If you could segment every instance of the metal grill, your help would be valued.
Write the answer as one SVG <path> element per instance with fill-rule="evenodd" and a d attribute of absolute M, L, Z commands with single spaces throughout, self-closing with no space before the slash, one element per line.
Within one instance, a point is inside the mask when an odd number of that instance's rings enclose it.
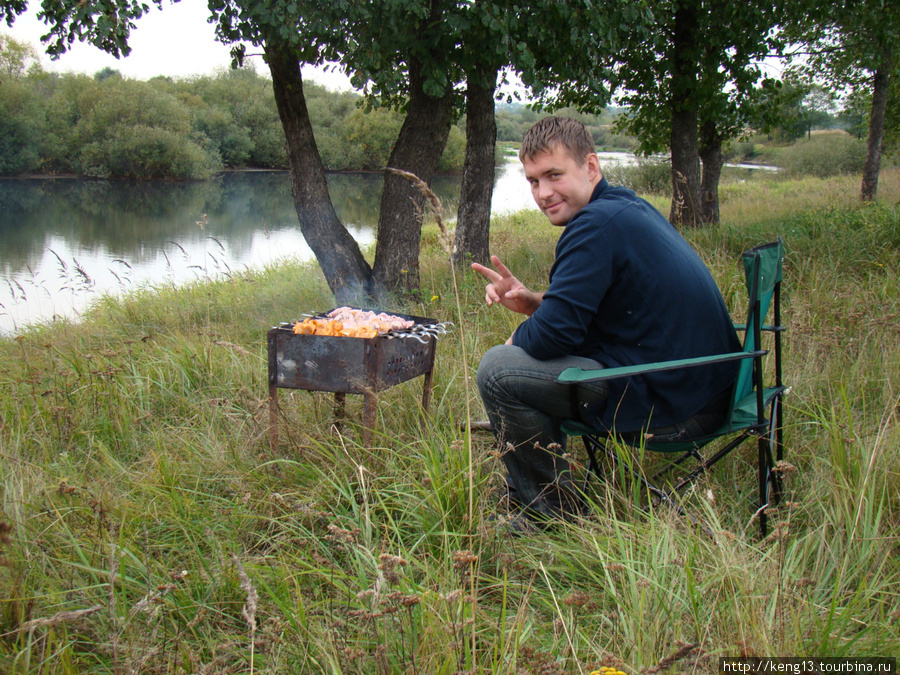
<path fill-rule="evenodd" d="M 283 323 L 269 330 L 267 336 L 270 409 L 270 444 L 277 445 L 278 388 L 335 392 L 335 414 L 339 425 L 344 415 L 345 394 L 363 394 L 363 443 L 369 447 L 375 423 L 377 402 L 375 393 L 424 374 L 422 408 L 427 413 L 430 401 L 437 338 L 448 330 L 449 326 L 429 318 L 400 314 L 394 315 L 416 322 L 410 329 L 395 330 L 370 338 L 297 334 L 293 333 L 293 323 Z M 325 312 L 310 316 L 314 318 L 328 318 Z"/>

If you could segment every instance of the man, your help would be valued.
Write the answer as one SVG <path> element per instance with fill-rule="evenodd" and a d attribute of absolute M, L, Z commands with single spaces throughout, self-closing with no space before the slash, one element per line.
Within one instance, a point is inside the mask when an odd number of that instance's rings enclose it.
<path fill-rule="evenodd" d="M 493 255 L 493 270 L 475 262 L 473 269 L 487 278 L 486 304 L 498 304 L 527 317 L 504 344 L 490 349 L 483 357 L 477 374 L 478 386 L 507 468 L 510 498 L 521 506 L 526 517 L 541 519 L 565 517 L 578 510 L 579 502 L 565 455 L 566 438 L 560 429 L 560 421 L 571 417 L 617 433 L 652 432 L 656 438 L 690 438 L 717 429 L 724 420 L 737 367 L 733 362 L 576 386 L 557 383 L 558 375 L 568 367 L 597 369 L 739 351 L 741 347 L 723 299 L 709 271 L 691 247 L 659 212 L 628 189 L 610 186 L 602 174 L 591 135 L 582 124 L 569 118 L 547 117 L 526 132 L 519 154 L 535 201 L 552 225 L 562 227 L 546 293 L 537 293 L 527 288 Z"/>

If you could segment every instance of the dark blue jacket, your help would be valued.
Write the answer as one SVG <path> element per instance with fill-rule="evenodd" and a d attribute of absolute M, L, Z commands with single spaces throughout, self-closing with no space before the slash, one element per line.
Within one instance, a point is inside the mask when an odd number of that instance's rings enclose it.
<path fill-rule="evenodd" d="M 604 177 L 593 192 L 591 202 L 567 223 L 558 241 L 548 289 L 538 310 L 517 328 L 512 342 L 541 361 L 567 355 L 585 356 L 612 367 L 740 351 L 741 345 L 722 297 L 711 274 L 694 250 L 656 209 L 626 188 L 611 187 Z M 609 381 L 608 401 L 588 409 L 590 421 L 609 429 L 633 431 L 676 424 L 694 415 L 731 388 L 738 368 L 734 362 Z"/>

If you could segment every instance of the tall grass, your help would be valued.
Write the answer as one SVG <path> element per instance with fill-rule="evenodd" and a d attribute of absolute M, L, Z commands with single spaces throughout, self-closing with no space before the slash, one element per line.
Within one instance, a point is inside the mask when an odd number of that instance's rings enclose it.
<path fill-rule="evenodd" d="M 421 300 L 395 309 L 455 322 L 457 328 L 439 342 L 432 412 L 424 422 L 418 412 L 421 383 L 411 381 L 380 393 L 374 447 L 364 448 L 358 424 L 362 403 L 348 400 L 349 423 L 338 433 L 331 427 L 332 403 L 329 395 L 281 389 L 280 445 L 268 444 L 265 332 L 272 324 L 333 304 L 317 268 L 285 265 L 216 282 L 104 301 L 83 323 L 49 325 L 0 342 L 0 664 L 1 673 L 323 673 L 587 673 L 603 664 L 634 672 L 718 672 L 717 657 L 738 655 L 825 656 L 894 655 L 900 651 L 900 500 L 900 356 L 900 174 L 883 175 L 879 205 L 856 205 L 857 179 L 747 184 L 723 189 L 723 225 L 687 234 L 712 270 L 734 312 L 742 311 L 741 250 L 781 235 L 786 239 L 787 405 L 787 497 L 772 515 L 773 533 L 760 541 L 753 517 L 753 451 L 728 459 L 687 496 L 685 506 L 704 528 L 662 509 L 650 515 L 634 508 L 628 486 L 595 481 L 587 489 L 594 513 L 582 522 L 511 540 L 486 517 L 496 509 L 502 470 L 489 437 L 459 430 L 465 418 L 482 414 L 471 382 L 481 354 L 515 328 L 515 319 L 483 304 L 483 282 L 464 270 L 452 276 L 434 228 L 425 232 Z M 554 231 L 528 211 L 494 222 L 492 248 L 528 283 L 540 288 L 552 255 Z"/>

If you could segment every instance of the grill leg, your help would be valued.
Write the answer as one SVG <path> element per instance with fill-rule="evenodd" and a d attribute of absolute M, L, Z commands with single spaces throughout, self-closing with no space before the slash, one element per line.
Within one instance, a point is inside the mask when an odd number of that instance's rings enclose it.
<path fill-rule="evenodd" d="M 425 373 L 424 378 L 422 401 L 422 407 L 424 415 L 428 415 L 432 392 L 432 388 L 434 371 L 430 370 Z"/>
<path fill-rule="evenodd" d="M 335 392 L 333 411 L 334 421 L 333 425 L 337 432 L 343 431 L 343 422 L 345 415 L 346 394 L 343 392 Z"/>
<path fill-rule="evenodd" d="M 269 442 L 271 451 L 276 451 L 278 444 L 278 388 L 274 383 L 270 383 L 269 390 Z"/>
<path fill-rule="evenodd" d="M 371 448 L 373 431 L 375 426 L 376 416 L 377 398 L 375 392 L 371 390 L 367 390 L 364 394 L 363 421 L 363 443 L 366 448 Z"/>

